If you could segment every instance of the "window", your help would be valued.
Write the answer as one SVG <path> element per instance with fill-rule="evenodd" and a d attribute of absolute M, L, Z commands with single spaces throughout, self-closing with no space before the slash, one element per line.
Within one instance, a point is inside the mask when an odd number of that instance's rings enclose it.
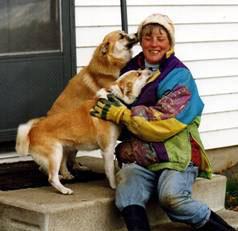
<path fill-rule="evenodd" d="M 60 14 L 60 0 L 0 0 L 0 56 L 24 54 L 37 53 L 41 53 L 61 51 L 61 37 Z"/>

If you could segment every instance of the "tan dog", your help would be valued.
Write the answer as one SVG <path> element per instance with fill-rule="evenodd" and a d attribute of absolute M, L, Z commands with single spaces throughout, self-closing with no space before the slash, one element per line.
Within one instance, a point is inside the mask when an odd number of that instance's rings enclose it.
<path fill-rule="evenodd" d="M 113 31 L 105 36 L 101 44 L 95 50 L 92 58 L 88 65 L 81 70 L 78 74 L 71 79 L 66 87 L 56 100 L 51 108 L 48 113 L 50 115 L 59 112 L 77 107 L 86 100 L 91 99 L 95 97 L 97 91 L 102 88 L 107 88 L 119 77 L 120 71 L 131 58 L 132 57 L 132 53 L 131 49 L 134 44 L 137 43 L 137 38 L 135 34 L 129 35 L 122 31 Z"/>
<path fill-rule="evenodd" d="M 111 32 L 105 36 L 101 44 L 96 48 L 92 57 L 88 65 L 82 69 L 79 73 L 70 80 L 66 87 L 59 96 L 56 100 L 51 108 L 47 114 L 49 115 L 78 107 L 84 101 L 95 97 L 97 91 L 102 88 L 107 88 L 119 77 L 120 71 L 131 58 L 132 57 L 132 53 L 131 49 L 133 45 L 137 43 L 137 36 L 134 34 L 129 35 L 122 31 L 119 30 Z M 73 166 L 73 168 L 80 170 L 86 169 L 76 163 L 75 158 L 77 152 L 65 148 L 64 153 L 69 156 L 69 164 Z"/>
<path fill-rule="evenodd" d="M 94 150 L 100 148 L 104 159 L 105 168 L 105 172 L 109 180 L 110 186 L 114 189 L 116 186 L 114 160 L 114 149 L 121 129 L 113 123 L 99 119 L 90 115 L 90 109 L 94 106 L 96 99 L 92 100 L 87 100 L 85 103 L 74 109 L 49 116 L 31 120 L 27 123 L 19 126 L 17 135 L 16 146 L 17 153 L 25 155 L 30 154 L 33 158 L 44 170 L 48 172 L 49 181 L 51 185 L 64 194 L 73 194 L 72 190 L 63 186 L 60 181 L 59 176 L 59 171 L 64 179 L 72 179 L 73 176 L 69 173 L 66 165 L 67 159 L 67 155 L 63 152 L 64 148 L 70 148 L 70 150 Z M 151 72 L 148 70 L 141 71 L 131 71 L 122 75 L 108 90 L 127 104 L 131 104 L 139 94 L 141 89 L 145 86 L 150 77 Z M 97 94 L 101 97 L 105 97 L 108 93 L 108 91 L 102 88 Z"/>

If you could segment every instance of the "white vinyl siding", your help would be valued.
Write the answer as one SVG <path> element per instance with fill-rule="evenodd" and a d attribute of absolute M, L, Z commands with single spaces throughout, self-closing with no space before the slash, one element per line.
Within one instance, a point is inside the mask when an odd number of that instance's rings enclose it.
<path fill-rule="evenodd" d="M 210 149 L 238 145 L 238 36 L 238 0 L 181 0 L 177 1 L 171 0 L 127 0 L 127 12 L 129 29 L 129 33 L 135 32 L 138 25 L 147 15 L 158 12 L 166 14 L 174 21 L 176 33 L 175 36 L 176 40 L 175 53 L 190 69 L 197 83 L 198 88 L 205 105 L 202 121 L 200 128 L 203 142 L 206 149 Z M 121 23 L 120 0 L 75 0 L 76 24 L 77 60 L 78 72 L 82 66 L 87 65 L 95 48 L 102 40 L 106 33 L 114 30 L 121 29 Z M 134 55 L 140 51 L 140 46 L 134 47 Z"/>

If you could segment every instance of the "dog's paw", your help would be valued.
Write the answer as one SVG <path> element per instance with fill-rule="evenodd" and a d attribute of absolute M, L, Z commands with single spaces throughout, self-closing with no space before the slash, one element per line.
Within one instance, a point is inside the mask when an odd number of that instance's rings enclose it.
<path fill-rule="evenodd" d="M 63 174 L 62 179 L 67 180 L 71 180 L 75 178 L 73 175 L 69 174 L 65 175 L 64 176 Z"/>
<path fill-rule="evenodd" d="M 109 182 L 111 188 L 115 190 L 116 188 L 116 183 L 114 182 Z"/>
<path fill-rule="evenodd" d="M 61 190 L 61 194 L 62 193 L 65 195 L 69 195 L 73 194 L 73 190 L 72 190 L 68 188 L 64 187 L 65 188 Z"/>
<path fill-rule="evenodd" d="M 65 178 L 61 175 L 59 175 L 59 179 L 60 181 Z"/>
<path fill-rule="evenodd" d="M 116 190 L 116 186 L 111 186 L 111 189 Z"/>

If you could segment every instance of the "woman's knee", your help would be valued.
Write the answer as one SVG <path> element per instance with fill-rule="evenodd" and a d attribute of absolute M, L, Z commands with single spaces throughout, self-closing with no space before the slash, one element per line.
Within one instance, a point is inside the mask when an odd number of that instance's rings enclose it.
<path fill-rule="evenodd" d="M 175 180 L 169 181 L 167 178 L 166 181 L 160 184 L 160 186 L 158 190 L 158 196 L 159 202 L 162 207 L 167 210 L 178 211 L 182 209 L 183 209 L 184 205 L 191 199 L 191 190 L 188 188 L 184 186 L 184 187 L 174 181 Z"/>
<path fill-rule="evenodd" d="M 165 191 L 159 194 L 159 202 L 162 207 L 167 210 L 174 211 L 179 210 L 182 208 L 183 208 L 184 203 L 186 203 L 186 201 L 191 199 L 190 193 L 187 191 L 180 192 L 170 191 Z"/>

